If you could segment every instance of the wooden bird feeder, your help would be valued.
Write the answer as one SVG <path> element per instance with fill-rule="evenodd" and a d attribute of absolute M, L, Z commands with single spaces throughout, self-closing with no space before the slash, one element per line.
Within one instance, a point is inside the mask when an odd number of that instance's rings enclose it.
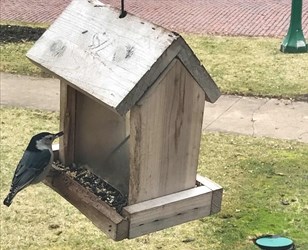
<path fill-rule="evenodd" d="M 128 204 L 119 213 L 73 179 L 61 172 L 48 178 L 46 183 L 71 203 L 90 219 L 94 224 L 115 240 L 132 238 L 216 213 L 221 210 L 222 188 L 211 180 L 197 175 L 197 169 L 204 107 L 205 101 L 215 102 L 220 94 L 216 85 L 193 52 L 180 35 L 129 14 L 124 18 L 119 18 L 120 11 L 109 6 L 84 0 L 73 0 L 71 3 L 28 52 L 27 57 L 37 65 L 57 76 L 61 82 L 60 105 L 60 125 L 65 134 L 59 144 L 59 159 L 64 165 L 77 164 L 86 164 L 91 171 L 127 196 Z"/>

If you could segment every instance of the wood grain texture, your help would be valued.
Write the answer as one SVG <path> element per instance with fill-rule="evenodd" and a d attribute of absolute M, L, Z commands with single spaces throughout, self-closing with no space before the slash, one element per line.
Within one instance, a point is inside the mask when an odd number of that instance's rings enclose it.
<path fill-rule="evenodd" d="M 196 172 L 198 160 L 205 95 L 202 90 L 179 60 L 175 59 L 156 82 L 131 111 L 130 116 L 131 120 L 130 159 L 129 205 L 194 187 L 196 179 Z"/>
<path fill-rule="evenodd" d="M 113 8 L 107 5 L 101 7 L 97 7 L 86 0 L 73 0 L 65 10 L 36 43 L 32 49 L 26 55 L 32 60 L 70 82 L 86 94 L 90 95 L 113 108 L 117 107 L 123 99 L 134 87 L 138 83 L 145 73 L 149 71 L 153 65 L 178 36 L 170 31 L 129 14 L 123 19 L 119 19 L 119 10 Z"/>
<path fill-rule="evenodd" d="M 127 238 L 131 239 L 136 237 L 163 229 L 186 222 L 208 216 L 219 211 L 221 206 L 222 190 L 221 186 L 207 178 L 197 175 L 196 186 L 190 189 L 124 207 L 121 215 L 111 208 L 92 193 L 64 173 L 64 172 L 53 169 L 43 182 L 62 196 L 78 209 L 96 225 L 100 229 L 105 232 L 108 236 L 117 241 Z M 58 145 L 53 145 L 54 153 L 57 157 Z"/>
<path fill-rule="evenodd" d="M 177 54 L 178 57 L 185 66 L 190 73 L 203 90 L 205 94 L 206 98 L 206 101 L 213 103 L 220 97 L 220 92 L 216 84 L 211 77 L 199 60 L 195 55 L 191 48 L 188 46 L 184 39 L 178 39 L 178 43 L 181 47 L 181 49 L 178 55 Z"/>
<path fill-rule="evenodd" d="M 61 162 L 66 165 L 69 165 L 73 163 L 75 159 L 75 137 L 76 115 L 76 97 L 77 91 L 73 88 L 69 86 L 65 80 L 61 80 L 60 83 L 60 131 L 64 131 L 64 135 L 59 139 L 60 149 L 59 154 Z"/>
<path fill-rule="evenodd" d="M 221 209 L 223 192 L 223 188 L 218 184 L 206 177 L 200 176 L 202 175 L 197 175 L 197 183 L 198 183 L 212 190 L 213 194 L 212 196 L 211 209 L 211 214 L 213 214 L 218 213 Z"/>
<path fill-rule="evenodd" d="M 65 10 L 28 52 L 27 57 L 36 64 L 48 71 L 70 82 L 77 89 L 97 101 L 105 104 L 123 116 L 142 96 L 175 57 L 179 58 L 205 92 L 207 101 L 215 102 L 220 94 L 216 85 L 193 52 L 180 35 L 129 14 L 123 19 L 118 18 L 120 11 L 107 5 L 98 6 L 86 0 L 73 0 Z"/>
<path fill-rule="evenodd" d="M 124 194 L 128 194 L 129 172 L 129 142 L 127 139 L 127 125 L 126 118 L 121 116 L 107 108 L 105 105 L 101 105 L 78 91 L 76 98 L 76 111 L 75 146 L 75 157 L 76 163 L 87 165 L 92 172 L 100 177 Z"/>
<path fill-rule="evenodd" d="M 209 188 L 202 186 L 179 192 L 136 204 L 125 207 L 123 214 L 130 220 L 129 231 L 129 238 L 133 238 L 152 232 L 160 230 L 165 228 L 210 215 L 211 211 L 212 192 Z"/>
<path fill-rule="evenodd" d="M 75 181 L 63 173 L 55 170 L 53 170 L 43 182 L 58 193 L 73 205 L 81 212 L 92 221 L 92 223 L 107 234 L 108 236 L 117 241 L 128 237 L 128 221 L 116 212 L 113 208 L 109 207 L 106 203 L 102 201 L 92 193 Z"/>
<path fill-rule="evenodd" d="M 137 103 L 156 81 L 168 66 L 176 57 L 180 53 L 181 47 L 179 41 L 181 38 L 176 39 L 168 48 L 157 60 L 152 66 L 149 71 L 146 72 L 140 80 L 135 86 L 127 95 L 116 108 L 117 112 L 121 114 L 125 114 L 129 110 Z"/>

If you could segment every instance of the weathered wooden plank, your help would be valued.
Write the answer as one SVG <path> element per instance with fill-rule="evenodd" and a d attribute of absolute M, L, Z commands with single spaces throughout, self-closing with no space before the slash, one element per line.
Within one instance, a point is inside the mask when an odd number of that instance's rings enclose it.
<path fill-rule="evenodd" d="M 43 182 L 63 197 L 73 205 L 81 212 L 92 221 L 93 224 L 103 231 L 110 237 L 115 240 L 121 240 L 128 237 L 128 221 L 120 215 L 113 209 L 104 202 L 98 198 L 92 193 L 83 187 L 78 183 L 60 171 L 53 170 Z"/>
<path fill-rule="evenodd" d="M 133 238 L 145 234 L 166 228 L 199 218 L 210 215 L 211 209 L 212 192 L 209 188 L 202 186 L 194 188 L 147 201 L 125 207 L 123 213 L 130 220 L 129 231 L 129 238 Z"/>
<path fill-rule="evenodd" d="M 101 105 L 78 91 L 76 98 L 76 126 L 75 131 L 76 135 L 75 142 L 75 162 L 79 164 L 84 164 L 88 165 L 91 171 L 106 181 L 124 194 L 128 194 L 129 172 L 129 150 L 127 138 L 127 125 L 126 118 L 121 116 L 102 105 Z"/>
<path fill-rule="evenodd" d="M 60 143 L 60 150 L 59 155 L 61 162 L 66 165 L 70 165 L 74 162 L 75 150 L 75 136 L 76 114 L 76 90 L 69 86 L 65 80 L 61 80 L 60 83 L 60 130 L 64 132 L 64 135 L 59 139 Z"/>
<path fill-rule="evenodd" d="M 117 112 L 121 114 L 124 114 L 136 104 L 143 96 L 146 92 L 156 81 L 172 61 L 180 52 L 182 48 L 178 38 L 168 48 L 157 60 L 152 66 L 144 75 L 140 80 L 135 86 L 126 96 L 116 108 Z"/>
<path fill-rule="evenodd" d="M 198 83 L 205 93 L 207 101 L 213 103 L 220 97 L 220 93 L 219 89 L 211 77 L 205 69 L 194 53 L 191 49 L 187 44 L 184 39 L 178 39 L 178 44 L 180 44 L 181 48 L 182 48 L 177 56 L 185 66 L 194 78 L 197 83 Z"/>
<path fill-rule="evenodd" d="M 191 188 L 195 186 L 196 174 L 201 134 L 202 118 L 205 96 L 202 90 L 179 60 L 175 59 L 164 72 L 157 81 L 130 112 L 131 123 L 130 152 L 130 163 L 129 204 L 133 204 L 172 193 Z"/>
<path fill-rule="evenodd" d="M 117 107 L 123 99 L 149 70 L 164 52 L 179 36 L 163 28 L 143 20 L 133 15 L 129 14 L 123 19 L 119 18 L 119 10 L 113 8 L 107 5 L 98 7 L 86 0 L 73 0 L 67 8 L 42 36 L 27 54 L 28 57 L 43 67 L 65 79 L 75 85 L 86 94 L 94 96 L 97 99 L 113 108 Z"/>
<path fill-rule="evenodd" d="M 205 186 L 209 188 L 213 191 L 219 190 L 223 188 L 221 186 L 210 179 L 206 177 L 200 176 L 202 175 L 197 174 L 196 179 L 197 183 L 201 185 Z"/>
<path fill-rule="evenodd" d="M 197 175 L 197 182 L 206 187 L 207 187 L 213 191 L 213 193 L 211 205 L 211 214 L 218 213 L 221 209 L 222 200 L 223 192 L 223 188 L 218 184 L 206 177 L 200 176 L 202 175 Z"/>
<path fill-rule="evenodd" d="M 155 220 L 149 223 L 142 224 L 142 223 L 138 225 L 132 225 L 129 230 L 129 234 L 128 238 L 131 239 L 147 234 L 168 228 L 174 226 L 187 222 L 201 218 L 210 215 L 210 209 L 211 211 L 210 205 L 194 209 L 168 217 Z"/>

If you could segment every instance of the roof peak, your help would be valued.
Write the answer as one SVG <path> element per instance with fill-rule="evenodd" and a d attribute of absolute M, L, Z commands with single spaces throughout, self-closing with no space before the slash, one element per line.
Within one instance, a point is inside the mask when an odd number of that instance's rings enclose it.
<path fill-rule="evenodd" d="M 107 105 L 123 116 L 139 99 L 171 62 L 175 57 L 179 58 L 205 92 L 208 101 L 214 102 L 219 97 L 219 90 L 209 75 L 181 36 L 176 33 L 127 13 L 126 18 L 119 18 L 120 11 L 107 5 L 97 5 L 86 0 L 73 0 L 71 3 L 35 44 L 32 49 L 28 52 L 27 57 L 42 67 L 66 80 L 73 87 L 85 94 Z"/>

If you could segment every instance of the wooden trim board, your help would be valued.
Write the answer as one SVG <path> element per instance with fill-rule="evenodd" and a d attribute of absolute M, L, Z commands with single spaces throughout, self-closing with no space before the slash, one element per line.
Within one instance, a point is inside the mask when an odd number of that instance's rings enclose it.
<path fill-rule="evenodd" d="M 178 43 L 181 48 L 181 49 L 177 55 L 178 59 L 182 62 L 193 77 L 195 80 L 203 90 L 205 94 L 205 98 L 207 102 L 214 103 L 220 97 L 220 93 L 219 89 L 214 81 L 210 75 L 206 70 L 184 39 L 177 39 Z"/>
<path fill-rule="evenodd" d="M 78 209 L 100 229 L 111 238 L 116 241 L 122 240 L 126 238 L 132 239 L 156 231 L 211 215 L 220 211 L 222 195 L 222 187 L 209 179 L 208 178 L 197 175 L 197 186 L 193 188 L 164 196 L 124 207 L 121 216 L 112 208 L 74 180 L 61 171 L 52 170 L 44 182 L 48 186 L 62 196 Z M 54 153 L 57 154 L 57 144 L 53 148 L 55 149 Z"/>
<path fill-rule="evenodd" d="M 206 178 L 202 179 L 200 175 L 199 180 L 200 186 L 183 191 L 165 196 L 131 205 L 124 208 L 123 215 L 127 217 L 130 223 L 129 228 L 129 239 L 133 238 L 163 229 L 186 222 L 207 216 L 219 212 L 221 203 L 222 193 L 222 188 L 217 184 Z M 213 206 L 214 201 L 217 203 Z"/>
<path fill-rule="evenodd" d="M 211 189 L 213 193 L 212 197 L 211 206 L 211 214 L 213 214 L 218 213 L 221 209 L 222 202 L 223 188 L 218 184 L 209 179 L 209 178 L 201 176 L 202 175 L 197 174 L 197 181 L 196 179 L 197 184 L 202 185 Z"/>
<path fill-rule="evenodd" d="M 75 89 L 68 85 L 68 82 L 64 80 L 60 80 L 60 130 L 64 132 L 64 135 L 60 139 L 60 148 L 59 155 L 60 159 L 65 165 L 69 165 L 73 163 L 75 155 L 74 156 L 75 150 L 75 137 L 76 115 L 76 98 L 77 92 Z"/>
<path fill-rule="evenodd" d="M 142 77 L 140 80 L 128 94 L 123 99 L 116 108 L 117 112 L 121 115 L 125 114 L 134 107 L 134 105 L 139 101 L 152 85 L 156 83 L 156 81 L 180 52 L 181 48 L 179 41 L 182 38 L 177 38 L 179 39 L 173 41 L 173 42 L 164 52 L 151 67 Z"/>
<path fill-rule="evenodd" d="M 51 188 L 63 197 L 78 209 L 82 213 L 89 219 L 91 220 L 94 225 L 100 229 L 105 233 L 111 238 L 116 241 L 122 240 L 128 237 L 128 221 L 119 214 L 112 208 L 104 202 L 102 201 L 94 194 L 69 177 L 64 173 L 53 169 L 44 181 L 44 185 L 45 184 Z"/>

